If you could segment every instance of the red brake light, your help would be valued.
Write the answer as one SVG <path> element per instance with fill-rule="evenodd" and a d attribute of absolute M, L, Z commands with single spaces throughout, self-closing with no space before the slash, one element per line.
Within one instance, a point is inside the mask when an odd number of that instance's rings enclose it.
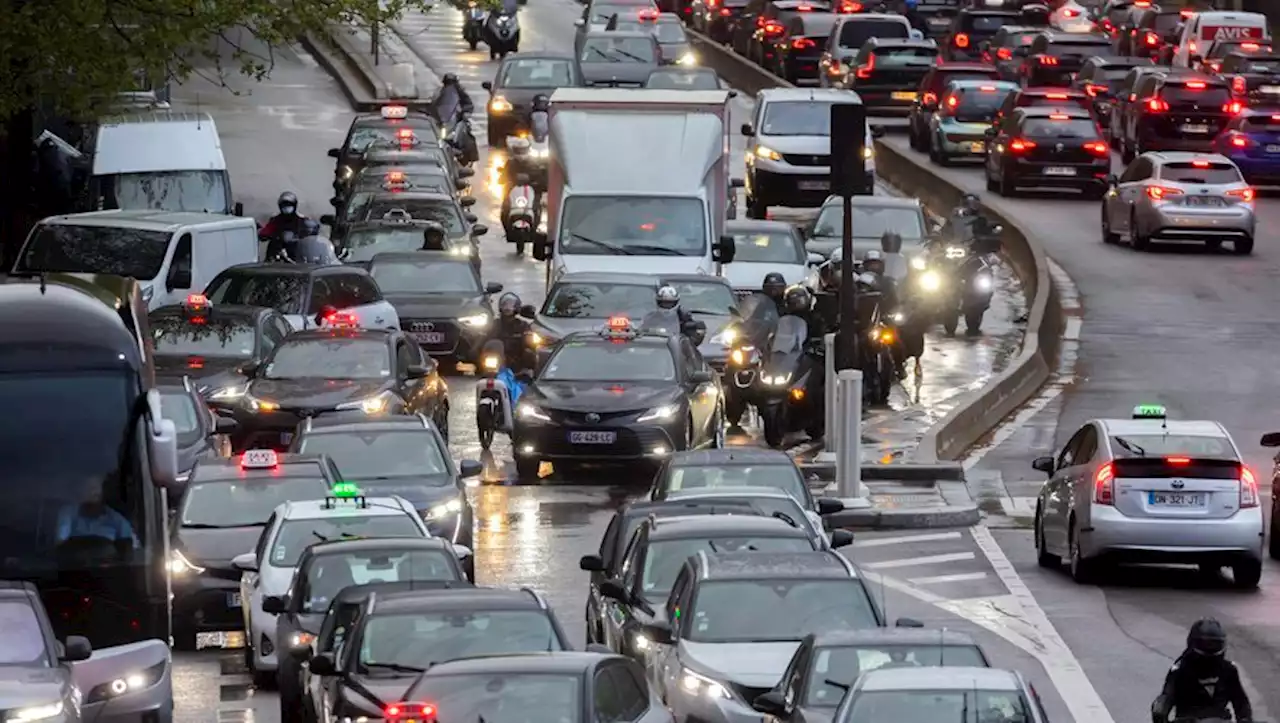
<path fill-rule="evenodd" d="M 797 11 L 804 12 L 809 12 L 813 9 L 811 5 L 806 4 L 802 4 L 797 6 Z"/>
<path fill-rule="evenodd" d="M 968 34 L 964 33 L 957 33 L 954 37 L 953 41 L 957 48 L 968 48 L 970 44 L 970 38 Z"/>
<path fill-rule="evenodd" d="M 791 47 L 798 50 L 816 47 L 816 45 L 814 41 L 808 38 L 796 38 L 791 42 Z"/>
<path fill-rule="evenodd" d="M 1055 66 L 1059 65 L 1059 59 L 1054 56 L 1045 56 L 1043 55 L 1038 57 L 1038 62 L 1042 65 Z"/>
<path fill-rule="evenodd" d="M 322 325 L 335 328 L 346 327 L 354 327 L 358 326 L 358 319 L 355 314 L 348 312 L 332 311 L 324 316 L 322 320 Z"/>
<path fill-rule="evenodd" d="M 434 705 L 421 703 L 396 703 L 384 707 L 384 718 L 390 720 L 406 719 L 423 723 L 436 720 L 437 710 Z"/>
<path fill-rule="evenodd" d="M 729 17 L 732 13 L 729 8 L 721 8 L 720 13 L 721 17 Z"/>
<path fill-rule="evenodd" d="M 1189 90 L 1204 90 L 1207 86 L 1205 82 L 1196 80 L 1186 81 L 1185 87 Z"/>
<path fill-rule="evenodd" d="M 1139 8 L 1146 8 L 1151 6 L 1151 0 L 1135 0 L 1134 7 Z"/>
<path fill-rule="evenodd" d="M 762 16 L 757 16 L 756 21 L 757 27 L 763 27 L 766 21 L 766 19 Z"/>
<path fill-rule="evenodd" d="M 1256 51 L 1260 49 L 1260 46 L 1256 43 L 1249 42 L 1245 42 L 1240 45 L 1241 49 L 1249 51 Z"/>
<path fill-rule="evenodd" d="M 1100 157 L 1107 157 L 1110 152 L 1110 148 L 1105 142 L 1099 141 L 1091 141 L 1084 144 L 1085 150 L 1094 155 Z"/>
<path fill-rule="evenodd" d="M 1152 32 L 1148 32 L 1145 37 L 1145 41 L 1147 45 L 1152 46 L 1157 46 L 1160 42 L 1160 38 L 1158 34 Z"/>
<path fill-rule="evenodd" d="M 953 109 L 958 106 L 959 100 L 956 95 L 948 95 L 945 100 L 945 104 L 948 109 Z"/>
<path fill-rule="evenodd" d="M 1012 49 L 1003 47 L 997 49 L 997 58 L 1001 60 L 1011 60 L 1013 56 Z"/>
<path fill-rule="evenodd" d="M 1024 152 L 1035 148 L 1037 144 L 1032 141 L 1020 138 L 1016 138 L 1010 142 L 1009 147 L 1010 150 L 1016 153 Z"/>
<path fill-rule="evenodd" d="M 1095 488 L 1094 503 L 1104 505 L 1114 505 L 1114 467 L 1111 462 L 1107 462 L 1100 467 L 1095 474 L 1094 482 Z"/>
<path fill-rule="evenodd" d="M 860 12 L 865 8 L 861 2 L 846 2 L 841 4 L 841 13 L 856 13 Z"/>
<path fill-rule="evenodd" d="M 1251 147 L 1253 141 L 1243 134 L 1233 132 L 1230 136 L 1230 144 L 1233 148 L 1244 149 Z"/>
<path fill-rule="evenodd" d="M 1067 18 L 1074 18 L 1078 16 L 1080 12 L 1071 8 L 1067 8 L 1063 10 L 1063 15 Z"/>
<path fill-rule="evenodd" d="M 1192 162 L 1193 167 L 1203 169 L 1208 169 L 1211 165 L 1209 161 L 1201 160 L 1196 160 Z"/>
<path fill-rule="evenodd" d="M 1086 92 L 1092 97 L 1096 97 L 1101 93 L 1108 91 L 1109 87 L 1105 85 L 1089 83 L 1085 87 Z"/>
<path fill-rule="evenodd" d="M 203 357 L 195 356 L 188 357 L 188 368 L 196 370 L 203 369 L 205 365 L 205 360 Z"/>
<path fill-rule="evenodd" d="M 398 171 L 392 171 L 387 173 L 387 181 L 390 183 L 404 183 L 406 179 L 404 172 Z"/>
<path fill-rule="evenodd" d="M 1168 103 L 1164 100 L 1160 98 L 1152 98 L 1147 101 L 1147 109 L 1151 112 L 1156 112 L 1156 113 L 1168 111 L 1169 107 Z"/>
<path fill-rule="evenodd" d="M 1166 458 L 1166 463 L 1172 466 L 1186 466 L 1190 464 L 1192 460 L 1188 457 L 1182 456 L 1171 456 Z"/>
<path fill-rule="evenodd" d="M 1052 120 L 1057 121 L 1061 121 L 1070 120 L 1071 116 L 1064 114 L 1052 114 L 1048 117 Z"/>
<path fill-rule="evenodd" d="M 1223 105 L 1222 109 L 1224 113 L 1231 115 L 1238 115 L 1244 110 L 1245 106 L 1241 101 L 1231 101 Z"/>
<path fill-rule="evenodd" d="M 1232 81 L 1232 85 L 1231 86 L 1233 94 L 1242 95 L 1247 92 L 1247 80 L 1242 76 L 1235 76 Z"/>
<path fill-rule="evenodd" d="M 1237 198 L 1245 202 L 1253 202 L 1256 197 L 1256 191 L 1252 188 L 1245 188 L 1243 189 L 1236 189 L 1227 191 L 1225 195 L 1235 198 Z"/>
<path fill-rule="evenodd" d="M 855 73 L 856 78 L 864 80 L 871 78 L 875 67 L 875 62 L 876 58 L 874 54 L 868 56 L 867 62 L 865 65 L 858 67 Z"/>
<path fill-rule="evenodd" d="M 763 27 L 764 33 L 768 35 L 775 35 L 781 33 L 784 29 L 782 25 L 772 21 L 767 21 Z"/>
<path fill-rule="evenodd" d="M 1183 192 L 1179 189 L 1169 187 L 1155 186 L 1149 186 L 1146 190 L 1149 197 L 1153 200 L 1163 200 L 1168 196 L 1173 196 L 1182 195 Z"/>
<path fill-rule="evenodd" d="M 1258 487 L 1255 476 L 1249 468 L 1242 465 L 1240 472 L 1240 508 L 1259 507 L 1259 494 Z"/>
<path fill-rule="evenodd" d="M 1066 100 L 1070 97 L 1064 93 L 1046 93 L 1045 98 L 1053 100 Z"/>
<path fill-rule="evenodd" d="M 659 11 L 651 8 L 639 11 L 639 20 L 650 21 L 657 20 L 659 17 Z"/>
<path fill-rule="evenodd" d="M 933 92 L 925 92 L 922 96 L 921 101 L 923 105 L 929 106 L 933 105 L 937 103 L 937 94 Z"/>
<path fill-rule="evenodd" d="M 1184 9 L 1180 11 L 1180 16 L 1184 19 L 1188 18 L 1195 14 L 1195 11 L 1191 9 Z"/>
<path fill-rule="evenodd" d="M 985 93 L 993 93 L 998 89 L 994 86 L 980 86 L 978 91 Z"/>
<path fill-rule="evenodd" d="M 397 138 L 403 141 L 406 140 L 412 140 L 414 136 L 414 131 L 410 128 L 401 128 L 397 130 Z"/>

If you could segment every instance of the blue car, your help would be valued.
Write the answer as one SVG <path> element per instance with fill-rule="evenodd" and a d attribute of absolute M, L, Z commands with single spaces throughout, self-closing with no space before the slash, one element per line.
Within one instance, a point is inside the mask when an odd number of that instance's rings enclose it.
<path fill-rule="evenodd" d="M 929 154 L 932 161 L 946 167 L 958 160 L 985 160 L 987 132 L 1007 96 L 1019 89 L 1015 82 L 982 79 L 952 80 L 942 94 L 938 106 L 929 119 Z"/>
<path fill-rule="evenodd" d="M 1215 141 L 1215 150 L 1230 159 L 1238 166 L 1246 181 L 1253 185 L 1280 185 L 1280 104 L 1272 109 L 1248 109 L 1231 120 Z"/>

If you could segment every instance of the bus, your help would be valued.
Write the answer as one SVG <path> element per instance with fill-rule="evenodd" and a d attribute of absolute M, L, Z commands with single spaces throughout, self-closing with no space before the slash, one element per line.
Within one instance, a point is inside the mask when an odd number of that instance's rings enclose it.
<path fill-rule="evenodd" d="M 75 680 L 83 695 L 82 718 L 103 722 L 171 723 L 173 710 L 170 646 L 171 630 L 167 494 L 177 483 L 176 435 L 173 423 L 163 418 L 154 376 L 146 309 L 135 281 L 117 277 L 47 274 L 30 276 L 12 275 L 0 281 L 0 457 L 9 502 L 0 506 L 0 579 L 23 580 L 35 584 L 59 640 L 75 634 L 88 638 L 95 650 L 90 659 L 74 664 Z M 0 665 L 8 646 L 0 644 Z"/>

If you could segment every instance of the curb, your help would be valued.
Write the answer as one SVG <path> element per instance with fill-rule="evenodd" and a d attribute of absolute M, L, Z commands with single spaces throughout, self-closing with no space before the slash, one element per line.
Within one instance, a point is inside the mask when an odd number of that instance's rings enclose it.
<path fill-rule="evenodd" d="M 847 510 L 824 517 L 832 528 L 855 530 L 893 530 L 962 527 L 969 527 L 978 524 L 982 516 L 979 508 L 971 504 L 936 508 L 921 508 L 898 510 Z"/>
<path fill-rule="evenodd" d="M 1048 258 L 1041 243 L 1001 212 L 999 201 L 983 201 L 987 212 L 1004 227 L 1003 254 L 1020 278 L 1029 299 L 1027 329 L 1018 357 L 988 385 L 964 396 L 950 413 L 924 435 L 912 461 L 928 464 L 957 459 L 1027 401 L 1048 381 L 1055 366 L 1065 323 L 1058 292 L 1050 276 Z M 877 174 L 896 187 L 907 190 L 927 204 L 946 209 L 956 205 L 965 192 L 893 146 L 879 141 L 875 142 Z M 717 71 L 728 84 L 751 95 L 772 87 L 793 87 L 790 83 L 760 68 L 703 35 L 686 29 L 704 65 Z"/>
<path fill-rule="evenodd" d="M 321 37 L 308 33 L 299 38 L 301 45 L 315 58 L 317 62 L 335 81 L 353 109 L 362 112 L 369 112 L 379 109 L 383 103 L 379 102 L 374 90 L 374 86 L 363 73 L 354 68 L 350 56 L 341 50 L 331 37 L 327 34 Z"/>

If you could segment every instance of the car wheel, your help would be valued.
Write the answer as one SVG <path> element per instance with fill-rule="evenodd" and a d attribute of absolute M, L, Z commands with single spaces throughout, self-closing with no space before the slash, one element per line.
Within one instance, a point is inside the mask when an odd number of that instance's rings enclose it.
<path fill-rule="evenodd" d="M 518 458 L 515 461 L 517 475 L 520 481 L 537 481 L 540 465 L 540 459 Z"/>
<path fill-rule="evenodd" d="M 1131 210 L 1129 233 L 1130 243 L 1133 249 L 1139 251 L 1144 251 L 1148 249 L 1149 245 L 1149 240 L 1146 236 L 1142 235 L 1137 219 L 1136 211 Z"/>
<path fill-rule="evenodd" d="M 445 441 L 448 442 L 450 433 L 449 424 L 449 409 L 447 405 L 440 405 L 437 409 L 434 421 Z"/>
<path fill-rule="evenodd" d="M 1090 584 L 1095 577 L 1097 564 L 1096 560 L 1085 558 L 1081 549 L 1079 538 L 1080 534 L 1078 525 L 1073 518 L 1071 525 L 1069 542 L 1070 556 L 1070 573 L 1073 580 L 1079 584 Z"/>
<path fill-rule="evenodd" d="M 1233 250 L 1236 255 L 1249 255 L 1253 252 L 1254 243 L 1253 238 L 1236 240 L 1233 244 Z"/>
<path fill-rule="evenodd" d="M 486 132 L 487 138 L 487 143 L 490 148 L 498 148 L 503 144 L 505 140 L 492 123 L 491 121 Z"/>
<path fill-rule="evenodd" d="M 1271 559 L 1280 560 L 1280 528 L 1277 528 L 1277 524 L 1280 523 L 1280 518 L 1274 505 L 1270 517 L 1269 532 L 1270 530 L 1269 545 L 1269 552 Z"/>
<path fill-rule="evenodd" d="M 1262 561 L 1253 559 L 1244 559 L 1231 564 L 1232 573 L 1235 587 L 1239 589 L 1252 590 L 1258 587 L 1262 571 Z"/>
<path fill-rule="evenodd" d="M 1008 177 L 1007 173 L 1002 171 L 998 181 L 997 192 L 1000 195 L 1006 197 L 1012 197 L 1016 195 L 1016 186 Z"/>
<path fill-rule="evenodd" d="M 1035 535 L 1034 539 L 1037 553 L 1038 566 L 1051 569 L 1060 567 L 1061 563 L 1061 558 L 1048 552 L 1043 529 L 1043 516 L 1039 504 L 1037 505 L 1035 516 Z"/>
<path fill-rule="evenodd" d="M 1113 245 L 1119 243 L 1120 239 L 1119 235 L 1114 232 L 1111 227 L 1108 210 L 1108 206 L 1104 203 L 1101 210 L 1101 233 L 1104 244 Z"/>
<path fill-rule="evenodd" d="M 998 191 L 998 187 L 996 182 L 992 176 L 988 167 L 984 165 L 984 171 L 986 190 L 993 193 Z"/>

